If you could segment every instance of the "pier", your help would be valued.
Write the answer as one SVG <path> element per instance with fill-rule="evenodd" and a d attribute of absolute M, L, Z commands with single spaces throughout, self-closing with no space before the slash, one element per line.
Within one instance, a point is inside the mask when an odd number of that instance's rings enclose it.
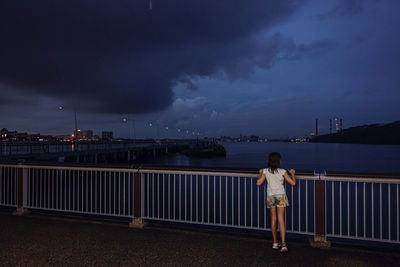
<path fill-rule="evenodd" d="M 132 162 L 137 159 L 156 158 L 171 153 L 175 153 L 187 148 L 188 142 L 183 140 L 174 142 L 166 141 L 156 142 L 153 140 L 144 140 L 136 142 L 80 142 L 76 143 L 70 142 L 45 142 L 23 143 L 0 143 L 0 161 L 11 161 L 15 160 L 24 161 L 50 161 L 76 163 L 116 163 L 120 162 L 127 163 Z"/>

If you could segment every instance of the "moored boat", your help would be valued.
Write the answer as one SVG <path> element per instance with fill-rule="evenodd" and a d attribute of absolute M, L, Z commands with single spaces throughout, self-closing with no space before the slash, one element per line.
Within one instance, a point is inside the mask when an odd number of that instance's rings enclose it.
<path fill-rule="evenodd" d="M 226 155 L 226 150 L 222 145 L 217 143 L 214 141 L 210 142 L 206 142 L 198 143 L 196 145 L 192 146 L 184 153 L 186 156 L 193 157 L 205 158 L 214 157 L 225 157 Z"/>

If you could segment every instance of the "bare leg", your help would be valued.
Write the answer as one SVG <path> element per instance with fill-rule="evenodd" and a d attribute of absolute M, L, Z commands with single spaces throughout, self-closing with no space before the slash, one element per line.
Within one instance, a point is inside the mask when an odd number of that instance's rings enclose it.
<path fill-rule="evenodd" d="M 271 229 L 273 238 L 273 242 L 276 243 L 278 242 L 277 237 L 277 232 L 276 225 L 277 227 L 276 220 L 277 220 L 276 207 L 272 208 L 270 208 L 271 222 Z"/>
<path fill-rule="evenodd" d="M 284 218 L 285 214 L 285 207 L 277 207 L 278 213 L 278 219 L 280 232 L 282 245 L 283 244 L 285 243 L 285 231 L 286 231 Z"/>

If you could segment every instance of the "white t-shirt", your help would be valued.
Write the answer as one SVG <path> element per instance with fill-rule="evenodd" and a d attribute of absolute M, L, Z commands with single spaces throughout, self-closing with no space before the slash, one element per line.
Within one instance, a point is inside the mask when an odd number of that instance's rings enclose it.
<path fill-rule="evenodd" d="M 267 183 L 267 195 L 270 196 L 277 195 L 286 194 L 285 189 L 283 184 L 284 180 L 283 176 L 286 171 L 285 169 L 279 168 L 275 170 L 275 173 L 271 173 L 266 167 L 263 171 L 266 177 Z"/>

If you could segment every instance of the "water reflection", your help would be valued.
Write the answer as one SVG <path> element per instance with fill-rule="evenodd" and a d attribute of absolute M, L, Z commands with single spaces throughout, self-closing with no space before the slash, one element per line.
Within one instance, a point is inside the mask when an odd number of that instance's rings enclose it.
<path fill-rule="evenodd" d="M 284 143 L 278 142 L 262 143 L 226 142 L 222 143 L 228 152 L 226 158 L 189 158 L 183 155 L 168 156 L 164 158 L 141 162 L 147 164 L 185 166 L 226 167 L 239 168 L 262 168 L 266 166 L 269 153 L 275 151 L 281 153 L 283 158 L 282 164 L 284 168 L 293 168 L 299 170 L 310 170 L 321 172 L 326 170 L 335 171 L 365 172 L 386 173 L 400 173 L 400 146 L 394 145 L 371 145 L 349 144 L 307 143 Z"/>

